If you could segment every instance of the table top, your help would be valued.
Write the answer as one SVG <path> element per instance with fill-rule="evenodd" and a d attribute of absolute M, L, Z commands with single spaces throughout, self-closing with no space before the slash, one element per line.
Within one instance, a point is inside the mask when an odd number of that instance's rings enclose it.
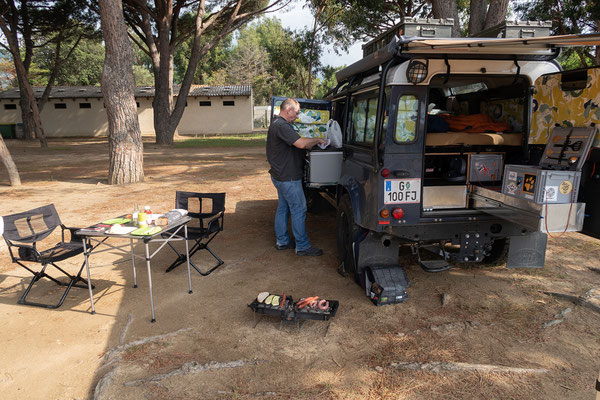
<path fill-rule="evenodd" d="M 87 237 L 111 237 L 124 238 L 143 239 L 148 240 L 160 235 L 174 228 L 176 228 L 188 223 L 192 218 L 188 215 L 181 217 L 165 226 L 160 226 L 162 230 L 152 235 L 133 235 L 129 233 L 124 234 L 108 233 L 109 228 L 107 224 L 99 223 L 76 231 L 76 235 Z M 134 227 L 135 225 L 131 222 L 125 224 L 121 224 L 125 227 Z M 118 218 L 123 218 L 126 216 L 122 216 Z M 151 227 L 156 225 L 150 225 Z"/>

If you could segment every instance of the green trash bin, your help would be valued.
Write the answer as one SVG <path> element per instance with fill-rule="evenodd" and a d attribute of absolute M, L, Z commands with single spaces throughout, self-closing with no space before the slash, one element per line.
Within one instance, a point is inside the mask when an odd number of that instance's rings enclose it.
<path fill-rule="evenodd" d="M 14 139 L 15 137 L 15 124 L 0 124 L 0 133 L 3 139 Z"/>

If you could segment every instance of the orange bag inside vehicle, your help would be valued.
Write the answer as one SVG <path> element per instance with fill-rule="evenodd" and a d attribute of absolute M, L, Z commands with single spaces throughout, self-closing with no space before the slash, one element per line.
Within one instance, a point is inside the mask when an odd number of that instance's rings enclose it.
<path fill-rule="evenodd" d="M 502 122 L 494 122 L 491 117 L 485 114 L 478 114 L 454 116 L 447 114 L 442 114 L 440 115 L 449 125 L 450 131 L 474 133 L 499 132 L 510 132 L 511 128 L 509 124 Z"/>

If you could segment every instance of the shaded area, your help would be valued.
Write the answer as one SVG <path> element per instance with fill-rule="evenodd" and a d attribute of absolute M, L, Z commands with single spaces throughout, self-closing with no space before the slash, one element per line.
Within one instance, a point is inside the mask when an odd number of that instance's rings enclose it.
<path fill-rule="evenodd" d="M 73 289 L 60 309 L 52 311 L 15 305 L 29 276 L 10 264 L 4 243 L 0 243 L 0 313 L 3 317 L 3 369 L 0 373 L 0 390 L 6 398 L 91 398 L 99 381 L 106 377 L 103 398 L 160 399 L 207 398 L 375 398 L 441 399 L 456 398 L 591 398 L 598 368 L 600 315 L 545 295 L 540 291 L 557 291 L 579 295 L 600 284 L 600 275 L 588 269 L 600 259 L 600 242 L 574 233 L 550 240 L 546 267 L 542 270 L 509 270 L 503 267 L 465 267 L 438 274 L 423 273 L 408 250 L 402 249 L 399 256 L 411 282 L 406 303 L 376 308 L 352 280 L 336 274 L 335 215 L 331 210 L 308 216 L 307 228 L 312 242 L 325 250 L 322 257 L 297 257 L 292 250 L 274 250 L 273 221 L 277 199 L 268 175 L 263 148 L 164 149 L 146 145 L 146 182 L 127 186 L 107 186 L 101 182 L 107 163 L 105 142 L 85 143 L 59 144 L 67 148 L 48 156 L 29 146 L 15 148 L 25 183 L 19 190 L 0 185 L 0 216 L 53 202 L 66 225 L 85 226 L 132 210 L 134 201 L 157 212 L 174 207 L 175 191 L 227 192 L 225 229 L 211 245 L 226 263 L 207 278 L 192 274 L 193 294 L 187 294 L 187 269 L 183 265 L 168 273 L 163 272 L 176 255 L 166 248 L 151 261 L 157 323 L 151 324 L 146 266 L 136 262 L 138 287 L 133 289 L 133 275 L 129 256 L 110 252 L 91 256 L 97 315 L 91 315 L 87 289 Z M 298 328 L 271 318 L 257 319 L 247 306 L 261 291 L 289 294 L 295 298 L 316 295 L 340 301 L 340 308 L 330 324 L 313 320 Z M 466 363 L 549 370 L 547 374 L 519 375 L 465 371 L 438 373 L 421 370 L 398 370 L 392 364 L 403 363 Z M 541 327 L 567 307 L 573 308 L 561 324 L 546 328 Z M 43 282 L 35 296 L 51 295 L 56 285 Z M 210 256 L 198 253 L 194 260 L 203 268 L 213 262 Z"/>

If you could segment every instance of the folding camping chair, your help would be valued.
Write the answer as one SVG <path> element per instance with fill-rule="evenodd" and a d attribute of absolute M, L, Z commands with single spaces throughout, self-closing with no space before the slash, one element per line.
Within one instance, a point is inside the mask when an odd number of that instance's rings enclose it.
<path fill-rule="evenodd" d="M 190 264 L 195 270 L 203 276 L 207 276 L 224 263 L 209 247 L 208 245 L 223 228 L 225 207 L 225 193 L 201 193 L 178 191 L 176 193 L 176 208 L 188 210 L 188 215 L 192 218 L 187 228 L 188 240 L 192 240 L 196 243 L 189 249 Z M 192 255 L 198 251 L 206 249 L 217 261 L 217 264 L 205 272 L 201 271 L 191 260 Z M 185 254 L 181 254 L 171 243 L 167 242 L 170 247 L 174 250 L 178 257 L 166 270 L 167 273 L 188 260 Z M 208 213 L 202 213 L 202 202 L 212 200 L 212 211 Z M 197 199 L 199 208 L 198 210 L 190 210 L 190 199 Z M 169 232 L 165 232 L 162 236 L 169 236 Z"/>
<path fill-rule="evenodd" d="M 23 212 L 2 217 L 4 222 L 4 229 L 3 236 L 7 244 L 12 261 L 24 268 L 34 275 L 31 281 L 22 296 L 17 303 L 53 309 L 60 307 L 63 303 L 72 286 L 88 288 L 86 280 L 82 279 L 81 274 L 86 262 L 82 263 L 77 275 L 71 275 L 55 263 L 68 259 L 83 252 L 83 242 L 74 232 L 80 228 L 69 228 L 63 225 L 53 204 Z M 26 298 L 33 286 L 42 278 L 46 278 L 66 288 L 60 300 L 56 305 L 30 302 Z M 39 242 L 46 238 L 59 226 L 61 227 L 61 241 L 52 247 L 42 250 L 38 248 Z M 46 268 L 51 265 L 70 279 L 67 284 L 46 273 Z M 41 270 L 36 271 L 23 263 L 41 264 Z M 70 231 L 70 241 L 65 241 L 65 230 Z M 83 282 L 83 285 L 78 285 L 77 282 Z"/>

